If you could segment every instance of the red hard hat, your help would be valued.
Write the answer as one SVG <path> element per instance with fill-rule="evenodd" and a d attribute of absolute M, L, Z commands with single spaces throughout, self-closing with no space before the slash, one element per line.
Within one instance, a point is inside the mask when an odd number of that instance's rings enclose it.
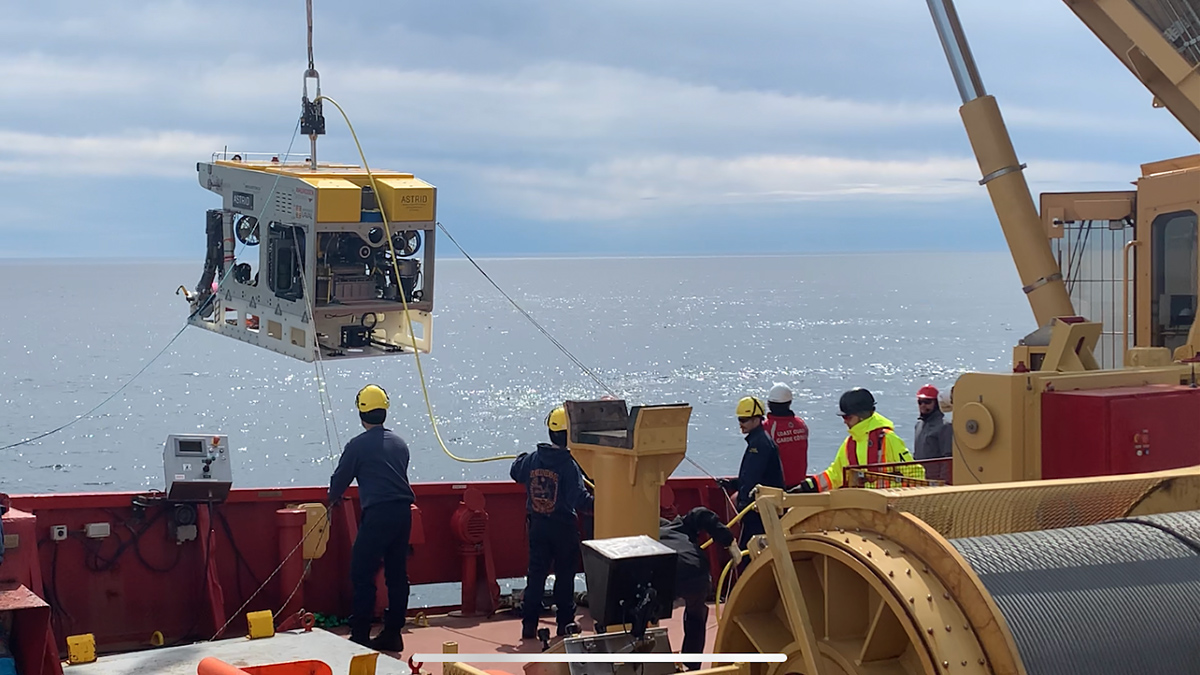
<path fill-rule="evenodd" d="M 938 389 L 931 384 L 923 385 L 918 391 L 917 394 L 917 399 L 928 399 L 937 400 L 939 395 Z"/>

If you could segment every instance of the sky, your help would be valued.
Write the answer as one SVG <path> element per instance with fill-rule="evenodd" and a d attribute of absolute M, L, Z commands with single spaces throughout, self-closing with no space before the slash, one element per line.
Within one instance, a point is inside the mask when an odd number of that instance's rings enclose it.
<path fill-rule="evenodd" d="M 323 93 L 339 102 L 351 119 L 372 168 L 411 172 L 438 187 L 439 220 L 472 255 L 664 255 L 939 250 L 1004 250 L 1004 242 L 957 111 L 961 102 L 924 1 L 864 0 L 855 3 L 765 0 L 737 5 L 700 0 L 478 1 L 439 2 L 314 0 L 314 55 Z M 304 2 L 3 1 L 0 48 L 0 258 L 203 258 L 204 212 L 221 201 L 198 184 L 194 165 L 223 150 L 307 154 L 308 138 L 294 136 L 307 60 Z M 960 1 L 958 10 L 987 91 L 997 97 L 1033 191 L 1126 190 L 1144 162 L 1197 153 L 1196 140 L 1165 110 L 1151 108 L 1151 95 L 1061 2 L 1054 0 Z M 318 159 L 358 164 L 357 153 L 341 115 L 326 105 L 327 135 L 319 139 Z"/>

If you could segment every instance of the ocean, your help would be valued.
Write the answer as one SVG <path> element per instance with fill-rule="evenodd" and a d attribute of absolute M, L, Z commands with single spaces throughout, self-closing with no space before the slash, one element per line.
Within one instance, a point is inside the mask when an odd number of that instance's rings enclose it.
<path fill-rule="evenodd" d="M 788 382 L 795 392 L 794 410 L 810 425 L 810 472 L 826 468 L 846 432 L 836 413 L 839 394 L 855 385 L 869 388 L 902 437 L 911 444 L 916 416 L 915 391 L 926 382 L 947 390 L 964 371 L 1007 371 L 1014 343 L 1035 327 L 1012 261 L 1007 252 L 666 258 L 488 259 L 478 261 L 493 279 L 560 342 L 631 404 L 689 403 L 693 406 L 688 455 L 714 475 L 735 475 L 744 445 L 733 410 L 742 395 L 765 396 L 773 382 Z M 194 287 L 203 268 L 200 256 L 194 261 L 0 261 L 0 314 L 5 322 L 0 338 L 0 447 L 72 423 L 46 438 L 0 452 L 0 491 L 14 493 L 163 489 L 162 450 L 168 433 L 228 434 L 236 488 L 326 484 L 342 445 L 361 430 L 353 404 L 357 389 L 370 381 L 385 386 L 393 401 L 388 425 L 408 441 L 412 452 L 412 481 L 508 480 L 508 462 L 460 463 L 445 455 L 435 442 L 413 356 L 324 362 L 324 376 L 333 409 L 323 414 L 315 366 L 193 327 L 182 329 L 189 309 L 177 287 Z M 448 449 L 465 458 L 527 451 L 546 438 L 544 417 L 563 400 L 598 398 L 606 392 L 555 347 L 465 260 L 449 257 L 437 261 L 432 354 L 421 357 L 431 404 Z M 89 417 L 77 419 L 127 383 L 127 387 Z M 703 475 L 685 461 L 675 475 Z"/>

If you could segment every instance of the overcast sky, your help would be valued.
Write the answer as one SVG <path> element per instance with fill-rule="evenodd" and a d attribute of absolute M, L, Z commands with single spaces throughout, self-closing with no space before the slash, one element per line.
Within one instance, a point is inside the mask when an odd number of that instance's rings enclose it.
<path fill-rule="evenodd" d="M 1003 249 L 1003 240 L 957 112 L 960 102 L 925 3 L 917 0 L 707 2 L 666 0 L 389 2 L 315 0 L 315 58 L 323 93 L 339 101 L 352 119 L 372 167 L 412 172 L 439 187 L 439 218 L 468 250 L 477 255 L 702 254 L 927 249 Z M 304 2 L 106 2 L 6 0 L 0 34 L 0 257 L 203 257 L 204 210 L 221 205 L 196 179 L 195 164 L 221 149 L 283 153 L 293 138 L 307 58 Z M 1168 112 L 1151 108 L 1151 95 L 1059 0 L 960 1 L 959 11 L 987 89 L 998 98 L 1034 191 L 1126 189 L 1143 162 L 1196 153 L 1196 142 Z M 328 134 L 319 141 L 321 160 L 359 162 L 341 116 L 326 106 Z M 297 137 L 294 152 L 307 155 L 307 138 Z"/>

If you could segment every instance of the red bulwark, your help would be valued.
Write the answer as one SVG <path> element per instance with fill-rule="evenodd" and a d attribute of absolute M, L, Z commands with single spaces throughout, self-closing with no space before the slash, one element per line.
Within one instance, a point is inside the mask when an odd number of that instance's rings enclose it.
<path fill-rule="evenodd" d="M 1084 391 L 1056 391 L 1043 393 L 1041 429 L 1042 445 L 1042 478 L 1047 479 L 1137 473 L 1200 465 L 1200 389 L 1185 386 L 1151 385 Z"/>
<path fill-rule="evenodd" d="M 225 502 L 213 505 L 212 519 L 203 505 L 191 514 L 196 526 L 186 528 L 175 508 L 157 493 L 94 493 L 15 495 L 4 523 L 5 534 L 19 535 L 19 544 L 7 551 L 0 577 L 10 576 L 44 599 L 53 609 L 53 653 L 63 648 L 65 636 L 93 633 L 100 653 L 147 648 L 156 634 L 161 634 L 167 646 L 212 638 L 214 615 L 230 622 L 220 636 L 237 638 L 246 633 L 246 612 L 268 610 L 282 617 L 281 608 L 299 606 L 309 612 L 345 617 L 350 611 L 350 558 L 357 525 L 357 488 L 350 488 L 347 501 L 333 511 L 326 554 L 303 564 L 300 586 L 296 586 L 294 571 L 279 569 L 281 546 L 292 552 L 295 532 L 280 526 L 280 513 L 307 503 L 323 503 L 328 493 L 324 486 L 234 490 Z M 523 579 L 527 571 L 524 487 L 510 480 L 417 484 L 409 574 L 413 586 L 463 582 L 463 542 L 454 529 L 455 516 L 471 491 L 483 496 L 487 519 L 482 541 L 492 554 L 475 560 L 476 591 L 488 591 L 474 609 L 488 611 L 494 602 L 492 580 Z M 679 477 L 668 480 L 673 507 L 680 513 L 705 505 L 727 522 L 736 512 L 713 478 Z M 425 601 L 411 600 L 410 618 L 422 613 L 432 617 L 459 608 L 459 595 L 431 591 Z M 729 555 L 715 545 L 708 550 L 714 579 L 719 575 Z M 87 524 L 109 524 L 104 537 L 87 537 Z M 50 537 L 55 526 L 64 526 L 69 535 L 59 542 Z M 582 518 L 582 536 L 591 537 L 591 519 Z M 504 634 L 520 636 L 519 619 Z M 377 590 L 386 599 L 386 586 L 381 578 Z M 466 617 L 464 625 L 487 620 Z"/>

